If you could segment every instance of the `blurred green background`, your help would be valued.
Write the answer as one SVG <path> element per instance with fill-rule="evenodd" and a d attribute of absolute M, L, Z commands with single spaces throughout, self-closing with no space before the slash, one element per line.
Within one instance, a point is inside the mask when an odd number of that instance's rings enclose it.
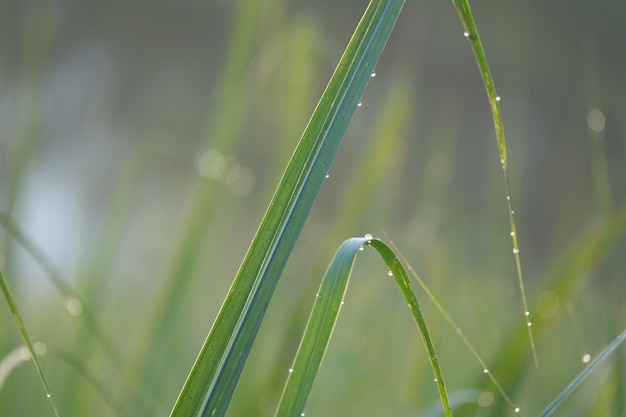
<path fill-rule="evenodd" d="M 63 416 L 167 415 L 203 342 L 290 156 L 367 2 L 253 0 L 204 2 L 187 0 L 150 3 L 55 1 L 0 2 L 0 211 L 9 213 L 85 304 L 58 290 L 5 227 L 0 233 L 0 260 L 33 339 L 46 343 L 42 362 Z M 510 242 L 506 196 L 489 106 L 478 70 L 450 1 L 407 2 L 275 294 L 232 406 L 230 416 L 272 415 L 322 274 L 339 244 L 351 236 L 388 233 L 474 344 L 524 415 L 537 415 L 584 366 L 583 354 L 595 355 L 626 327 L 626 255 L 624 202 L 626 190 L 626 2 L 594 1 L 471 2 L 500 97 L 508 143 L 510 179 L 523 267 L 541 367 L 532 364 Z M 417 330 L 381 262 L 367 252 L 359 258 L 335 334 L 307 408 L 307 416 L 425 415 L 439 401 Z M 455 415 L 504 415 L 501 399 L 459 338 L 418 288 L 452 396 L 462 403 Z M 562 415 L 626 415 L 626 356 L 623 349 L 564 406 Z M 22 364 L 1 381 L 0 412 L 2 416 L 52 415 L 31 364 Z M 7 307 L 0 308 L 0 361 L 23 344 Z M 93 332 L 101 325 L 124 364 L 121 371 Z M 83 320 L 88 309 L 98 324 Z M 84 374 L 99 382 L 103 396 Z"/>

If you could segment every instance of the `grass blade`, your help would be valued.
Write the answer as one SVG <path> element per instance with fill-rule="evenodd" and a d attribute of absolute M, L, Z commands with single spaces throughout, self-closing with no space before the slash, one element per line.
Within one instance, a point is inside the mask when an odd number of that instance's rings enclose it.
<path fill-rule="evenodd" d="M 544 410 L 538 417 L 548 417 L 552 415 L 556 409 L 558 409 L 597 367 L 626 340 L 626 329 L 612 342 L 593 360 L 589 364 Z"/>
<path fill-rule="evenodd" d="M 530 345 L 535 365 L 538 366 L 538 359 L 531 325 L 530 316 L 522 272 L 517 235 L 515 218 L 509 182 L 507 152 L 504 128 L 500 108 L 500 98 L 497 94 L 495 86 L 482 44 L 479 37 L 469 5 L 468 0 L 452 0 L 465 30 L 464 35 L 469 41 L 484 83 L 491 109 L 499 152 L 505 181 L 507 199 L 509 214 L 510 230 L 519 288 L 522 300 L 523 311 Z"/>
<path fill-rule="evenodd" d="M 390 242 L 390 246 L 399 257 L 402 262 L 407 265 L 407 269 L 420 286 L 436 308 L 456 332 L 465 346 L 466 346 L 483 370 L 483 372 L 491 381 L 512 410 L 517 414 L 520 410 L 513 402 L 503 388 L 501 384 L 495 376 L 489 369 L 485 361 L 457 323 L 450 315 L 439 301 L 435 295 L 417 273 L 408 261 L 406 257 L 399 249 L 396 244 L 387 237 Z"/>
<path fill-rule="evenodd" d="M 404 2 L 400 0 L 390 1 L 377 0 L 370 3 L 320 101 L 289 164 L 217 318 L 171 413 L 171 417 L 209 416 L 223 416 L 228 407 L 238 380 L 276 284 L 322 184 L 329 167 L 375 66 L 386 43 Z"/>
<path fill-rule="evenodd" d="M 424 318 L 408 275 L 395 253 L 382 241 L 367 236 L 362 238 L 352 238 L 344 242 L 337 251 L 325 275 L 319 290 L 293 365 L 289 370 L 288 378 L 275 417 L 285 417 L 303 415 L 303 410 L 333 331 L 356 257 L 364 245 L 369 245 L 377 251 L 393 275 L 413 315 L 425 345 L 438 388 L 445 416 L 452 416 L 448 396 L 439 362 Z"/>
<path fill-rule="evenodd" d="M 450 404 L 441 369 L 428 329 L 409 277 L 400 260 L 389 246 L 377 239 L 373 239 L 367 243 L 378 251 L 387 266 L 394 277 L 404 297 L 407 302 L 418 328 L 427 352 L 434 375 L 441 400 L 444 414 L 447 417 L 451 416 Z"/>
<path fill-rule="evenodd" d="M 558 294 L 561 304 L 566 305 L 570 304 L 580 292 L 585 282 L 596 271 L 618 243 L 626 234 L 626 203 L 623 203 L 604 225 L 585 234 L 568 252 L 542 280 L 543 284 L 538 293 L 553 291 Z M 528 356 L 518 348 L 523 342 L 526 336 L 524 328 L 518 328 L 513 330 L 505 342 L 498 349 L 498 355 L 494 359 L 492 368 L 499 377 L 500 382 L 510 393 L 520 389 L 521 379 L 519 375 L 523 374 Z M 541 320 L 536 323 L 534 331 L 542 338 L 552 330 L 553 324 L 547 320 Z M 504 413 L 503 409 L 494 410 L 496 415 Z"/>
<path fill-rule="evenodd" d="M 121 352 L 112 339 L 96 318 L 90 305 L 69 286 L 58 270 L 36 245 L 7 213 L 0 212 L 0 222 L 7 231 L 32 258 L 38 265 L 59 293 L 63 296 L 67 303 L 74 303 L 76 311 L 69 313 L 84 321 L 86 327 L 114 364 L 124 376 L 126 384 L 132 389 L 128 390 L 135 394 L 139 394 L 139 399 L 154 408 L 156 403 L 155 397 L 145 391 L 136 377 L 129 368 Z"/>
<path fill-rule="evenodd" d="M 27 347 L 45 392 L 47 398 L 56 417 L 60 417 L 54 400 L 51 395 L 50 390 L 40 364 L 34 347 L 29 336 L 18 309 L 15 303 L 7 282 L 1 270 L 0 272 L 0 286 L 2 289 L 4 296 L 11 311 L 14 317 L 16 324 L 24 342 Z"/>
<path fill-rule="evenodd" d="M 78 296 L 76 292 L 68 285 L 54 266 L 45 256 L 43 253 L 15 222 L 7 213 L 0 212 L 0 222 L 10 234 L 35 261 L 43 271 L 45 275 L 59 292 L 67 300 L 73 300 L 80 308 L 80 313 L 78 317 L 85 321 L 86 327 L 91 331 L 98 342 L 106 352 L 118 368 L 122 370 L 125 368 L 122 356 L 115 344 L 95 318 L 93 314 L 82 297 Z"/>

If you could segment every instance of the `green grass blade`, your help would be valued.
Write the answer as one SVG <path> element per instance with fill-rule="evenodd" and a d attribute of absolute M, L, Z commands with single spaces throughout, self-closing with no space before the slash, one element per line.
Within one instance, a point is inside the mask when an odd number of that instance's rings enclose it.
<path fill-rule="evenodd" d="M 585 283 L 608 257 L 612 250 L 626 234 L 626 201 L 615 212 L 607 222 L 585 234 L 555 265 L 542 280 L 543 284 L 538 293 L 553 291 L 557 294 L 562 305 L 569 305 L 580 292 Z M 493 368 L 503 386 L 510 392 L 514 392 L 520 388 L 523 378 L 519 378 L 524 372 L 528 355 L 519 349 L 525 338 L 525 329 L 515 328 L 498 349 L 498 355 L 493 361 Z M 549 333 L 553 325 L 549 320 L 540 320 L 535 325 L 534 331 L 541 337 Z M 504 409 L 495 409 L 495 416 L 504 413 Z"/>
<path fill-rule="evenodd" d="M 504 128 L 500 108 L 500 98 L 496 91 L 494 82 L 478 32 L 467 0 L 452 0 L 465 30 L 464 35 L 469 40 L 473 53 L 484 83 L 491 109 L 499 152 L 505 181 L 506 191 L 509 213 L 510 231 L 518 281 L 522 302 L 523 312 L 532 354 L 536 366 L 538 366 L 538 361 L 530 318 L 530 316 L 522 272 L 520 254 L 518 243 L 515 218 L 509 182 L 507 152 Z"/>
<path fill-rule="evenodd" d="M 432 342 L 425 320 L 423 316 L 410 279 L 405 269 L 400 260 L 388 245 L 377 239 L 372 239 L 368 244 L 378 251 L 387 266 L 394 277 L 404 297 L 407 302 L 418 328 L 427 352 L 431 367 L 432 368 L 442 404 L 444 415 L 448 417 L 452 415 L 450 407 L 449 400 L 439 361 Z"/>
<path fill-rule="evenodd" d="M 71 300 L 80 306 L 80 313 L 76 315 L 84 321 L 87 327 L 118 368 L 123 371 L 125 367 L 121 354 L 113 341 L 102 327 L 97 321 L 82 297 L 67 284 L 58 271 L 35 244 L 13 220 L 7 213 L 0 212 L 0 222 L 10 234 L 35 261 L 43 271 L 45 275 L 59 292 L 67 300 Z"/>
<path fill-rule="evenodd" d="M 517 414 L 518 407 L 513 402 L 503 388 L 501 384 L 495 376 L 489 369 L 485 361 L 479 353 L 477 349 L 471 342 L 457 323 L 450 315 L 439 301 L 435 295 L 426 284 L 411 265 L 404 254 L 400 250 L 394 242 L 387 237 L 390 242 L 390 246 L 394 251 L 402 262 L 407 265 L 407 270 L 417 282 L 436 308 L 456 332 L 465 346 L 466 346 L 483 370 L 483 372 L 491 381 L 512 410 Z"/>
<path fill-rule="evenodd" d="M 139 394 L 140 399 L 153 407 L 156 401 L 149 393 L 145 392 L 137 378 L 131 371 L 114 341 L 96 318 L 90 305 L 73 289 L 69 286 L 53 264 L 8 214 L 0 212 L 0 222 L 9 233 L 33 259 L 39 266 L 58 292 L 63 295 L 67 303 L 71 302 L 77 307 L 77 312 L 71 314 L 83 321 L 86 327 L 97 342 L 107 354 L 113 363 L 123 374 L 126 384 L 132 389 L 128 390 L 135 394 Z"/>
<path fill-rule="evenodd" d="M 439 362 L 424 318 L 411 283 L 405 269 L 396 255 L 386 244 L 377 239 L 368 238 L 352 238 L 344 242 L 337 251 L 325 275 L 319 290 L 295 359 L 289 373 L 285 388 L 276 413 L 276 417 L 286 417 L 302 415 L 308 397 L 333 331 L 356 257 L 364 245 L 369 245 L 377 251 L 393 275 L 412 313 L 424 342 L 439 391 L 445 416 L 452 416 L 448 396 Z"/>
<path fill-rule="evenodd" d="M 608 356 L 616 350 L 626 339 L 626 329 L 613 341 L 592 361 L 585 368 L 542 412 L 538 417 L 550 417 L 572 394 L 584 381 L 600 364 L 606 360 Z"/>
<path fill-rule="evenodd" d="M 327 173 L 329 167 L 375 66 L 386 43 L 404 2 L 378 0 L 370 3 L 320 101 L 289 164 L 217 318 L 171 413 L 171 417 L 210 416 L 221 416 L 225 414 L 247 357 L 277 282 Z"/>
<path fill-rule="evenodd" d="M 25 344 L 30 352 L 31 358 L 35 367 L 51 407 L 56 417 L 60 417 L 54 400 L 52 397 L 49 387 L 36 354 L 35 349 L 26 329 L 21 315 L 15 303 L 7 282 L 1 270 L 0 272 L 0 286 L 2 289 L 4 296 L 11 311 L 19 331 Z"/>
<path fill-rule="evenodd" d="M 297 353 L 289 373 L 285 388 L 276 413 L 276 417 L 301 415 L 321 363 L 337 319 L 339 311 L 356 257 L 356 255 L 366 242 L 365 238 L 352 238 L 344 242 L 337 251 L 327 270 L 320 287 L 316 295 L 316 299 Z"/>

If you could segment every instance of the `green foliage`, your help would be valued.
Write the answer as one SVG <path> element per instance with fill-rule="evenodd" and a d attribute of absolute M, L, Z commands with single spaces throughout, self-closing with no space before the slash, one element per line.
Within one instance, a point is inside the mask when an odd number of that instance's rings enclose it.
<path fill-rule="evenodd" d="M 41 367 L 34 345 L 29 336 L 20 313 L 19 312 L 4 275 L 0 272 L 0 287 L 12 313 L 17 326 L 27 348 L 47 397 L 54 414 L 59 417 L 59 413 L 54 400 L 52 397 L 49 387 Z"/>
<path fill-rule="evenodd" d="M 380 255 L 389 269 L 389 274 L 393 275 L 409 307 L 422 336 L 438 387 L 445 416 L 452 416 L 447 393 L 439 361 L 412 285 L 406 271 L 393 251 L 382 241 L 367 236 L 363 238 L 353 238 L 346 241 L 339 248 L 328 269 L 317 293 L 315 302 L 293 365 L 289 370 L 289 375 L 275 416 L 282 417 L 304 414 L 303 410 L 329 342 L 346 290 L 356 256 L 367 245 L 373 247 Z"/>
<path fill-rule="evenodd" d="M 375 1 L 370 4 L 315 111 L 290 162 L 218 316 L 171 414 L 176 417 L 191 416 L 221 416 L 225 414 L 276 285 L 298 237 L 356 107 L 394 25 L 401 8 L 402 2 Z"/>
<path fill-rule="evenodd" d="M 46 226 L 56 223 L 52 204 L 64 194 L 42 191 L 33 204 L 31 178 L 52 177 L 40 164 L 58 132 L 47 121 L 47 79 L 55 81 L 53 46 L 59 15 L 33 7 L 25 11 L 27 32 L 17 78 L 16 134 L 2 132 L 1 199 L 0 283 L 12 320 L 18 325 L 0 327 L 0 411 L 1 415 L 114 416 L 170 415 L 174 417 L 257 415 L 366 415 L 484 416 L 521 415 L 624 415 L 626 382 L 623 370 L 623 248 L 626 231 L 626 203 L 621 202 L 623 182 L 607 149 L 602 108 L 600 74 L 593 53 L 587 53 L 586 96 L 589 150 L 574 149 L 575 141 L 556 147 L 556 163 L 578 154 L 591 168 L 560 173 L 558 163 L 539 184 L 533 174 L 530 133 L 519 128 L 525 121 L 519 98 L 501 101 L 492 75 L 524 78 L 497 60 L 508 49 L 522 56 L 523 48 L 506 43 L 508 31 L 494 31 L 499 21 L 477 26 L 467 0 L 453 1 L 487 93 L 466 106 L 457 81 L 468 82 L 459 69 L 450 89 L 427 99 L 424 93 L 432 79 L 401 68 L 415 58 L 426 71 L 453 64 L 422 58 L 422 49 L 399 18 L 402 0 L 372 0 L 339 60 L 337 54 L 347 44 L 310 13 L 294 12 L 294 6 L 280 0 L 245 0 L 224 8 L 236 15 L 228 43 L 199 37 L 211 54 L 211 88 L 206 113 L 193 119 L 193 140 L 171 127 L 177 116 L 189 124 L 188 112 L 203 106 L 178 104 L 175 87 L 190 74 L 168 78 L 179 66 L 151 67 L 140 78 L 158 73 L 158 103 L 148 94 L 149 107 L 170 106 L 152 120 L 142 112 L 140 131 L 111 164 L 110 187 L 104 193 L 95 162 L 93 175 L 82 174 L 93 199 L 88 223 L 97 225 L 71 268 L 39 246 L 41 237 L 28 213 L 35 204 L 51 211 Z M 83 120 L 88 130 L 119 110 L 133 112 L 98 92 Z M 486 109 L 491 110 L 500 164 L 483 145 Z M 385 262 L 385 270 L 365 256 L 354 262 L 363 247 L 373 247 Z M 238 193 L 248 164 L 256 174 L 257 187 Z M 575 193 L 598 207 L 599 213 L 576 201 L 569 184 L 589 180 Z M 131 46 L 136 38 L 132 9 L 126 11 L 130 32 L 118 36 Z M 353 31 L 337 3 L 323 20 L 341 16 L 340 29 Z M 454 40 L 436 47 L 438 55 L 453 56 Z M 314 111 L 313 107 L 331 68 L 340 60 Z M 427 20 L 438 16 L 435 4 L 422 5 Z M 211 5 L 212 22 L 223 21 L 220 7 Z M 490 183 L 502 167 L 505 188 Z M 388 268 L 401 292 L 402 299 L 385 278 Z M 387 244 L 368 235 L 383 226 L 385 238 Z M 32 263 L 47 277 L 33 282 Z M 464 168 L 482 165 L 484 173 L 468 175 Z M 411 13 L 410 30 L 426 26 Z M 525 214 L 540 206 L 542 221 Z M 271 201 L 268 193 L 287 164 Z M 227 287 L 243 255 L 243 261 L 228 293 Z M 225 56 L 217 69 L 212 63 L 219 52 Z M 128 92 L 120 102 L 132 104 L 132 88 Z M 613 113 L 624 107 L 612 96 Z M 566 123 L 575 132 L 579 123 L 574 118 Z M 190 175 L 188 165 L 195 159 L 198 168 Z M 294 140 L 309 119 L 299 144 Z M 489 69 L 485 49 L 496 64 Z M 213 318 L 213 326 L 193 363 Z M 397 23 L 397 36 L 385 47 Z M 320 284 L 320 276 L 339 246 Z M 468 132 L 477 125 L 478 141 Z M 33 386 L 45 387 L 39 399 Z M 25 364 L 32 357 L 36 374 Z M 548 193 L 558 195 L 556 209 Z M 436 38 L 424 31 L 419 40 Z M 424 346 L 415 338 L 416 323 Z M 351 273 L 359 280 L 348 288 Z M 408 305 L 414 324 L 402 305 Z"/>

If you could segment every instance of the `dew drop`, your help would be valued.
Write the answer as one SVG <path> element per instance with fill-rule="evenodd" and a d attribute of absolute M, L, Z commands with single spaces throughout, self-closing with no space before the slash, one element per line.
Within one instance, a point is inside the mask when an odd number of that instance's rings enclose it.
<path fill-rule="evenodd" d="M 530 312 L 529 311 L 525 311 L 524 314 L 524 315 L 528 317 L 530 314 Z"/>
<path fill-rule="evenodd" d="M 486 368 L 484 368 L 483 371 L 484 374 L 488 374 L 489 372 L 490 371 Z"/>
<path fill-rule="evenodd" d="M 532 322 L 529 321 L 527 324 L 528 327 L 531 327 L 532 326 Z"/>
<path fill-rule="evenodd" d="M 305 413 L 303 412 L 299 415 L 302 417 L 306 416 L 305 415 Z"/>
<path fill-rule="evenodd" d="M 495 100 L 499 102 L 501 99 L 501 97 L 500 96 L 496 96 Z"/>
<path fill-rule="evenodd" d="M 291 373 L 293 373 L 293 368 L 289 368 L 288 372 Z"/>
<path fill-rule="evenodd" d="M 325 177 L 327 179 L 331 176 L 328 174 L 326 174 Z"/>
<path fill-rule="evenodd" d="M 371 74 L 372 79 L 374 77 L 376 77 L 376 72 L 373 71 Z"/>
<path fill-rule="evenodd" d="M 511 210 L 511 215 L 515 215 L 515 210 Z"/>
<path fill-rule="evenodd" d="M 505 163 L 505 162 L 504 158 L 500 158 L 500 161 L 503 166 Z"/>
<path fill-rule="evenodd" d="M 520 408 L 518 407 L 514 407 L 514 410 L 512 410 L 516 413 L 519 413 L 520 412 Z"/>
<path fill-rule="evenodd" d="M 518 248 L 514 248 L 513 251 L 514 254 L 519 254 L 519 250 Z"/>
<path fill-rule="evenodd" d="M 359 251 L 364 251 L 364 247 L 362 245 L 359 249 Z"/>
<path fill-rule="evenodd" d="M 438 382 L 438 379 L 436 378 L 434 378 L 434 382 Z"/>
<path fill-rule="evenodd" d="M 373 239 L 373 236 L 370 234 L 365 234 L 364 237 L 364 239 L 368 240 L 368 241 Z"/>
<path fill-rule="evenodd" d="M 393 272 L 392 271 L 388 271 L 387 274 L 389 277 L 393 277 Z"/>
<path fill-rule="evenodd" d="M 340 304 L 343 305 L 344 305 L 344 301 L 342 300 Z"/>
<path fill-rule="evenodd" d="M 51 394 L 49 393 L 47 393 L 46 396 L 47 398 L 51 398 Z"/>
<path fill-rule="evenodd" d="M 463 33 L 464 37 L 469 38 L 469 33 L 466 31 Z"/>
<path fill-rule="evenodd" d="M 509 200 L 510 202 L 511 198 L 508 194 L 506 198 L 508 202 Z"/>
<path fill-rule="evenodd" d="M 362 106 L 362 102 L 360 100 L 357 104 L 357 107 L 361 107 Z"/>
<path fill-rule="evenodd" d="M 590 362 L 591 358 L 591 355 L 589 354 L 584 354 L 582 357 L 582 361 L 583 363 L 587 363 Z"/>
<path fill-rule="evenodd" d="M 510 235 L 511 237 L 515 236 L 515 232 L 511 232 Z"/>

